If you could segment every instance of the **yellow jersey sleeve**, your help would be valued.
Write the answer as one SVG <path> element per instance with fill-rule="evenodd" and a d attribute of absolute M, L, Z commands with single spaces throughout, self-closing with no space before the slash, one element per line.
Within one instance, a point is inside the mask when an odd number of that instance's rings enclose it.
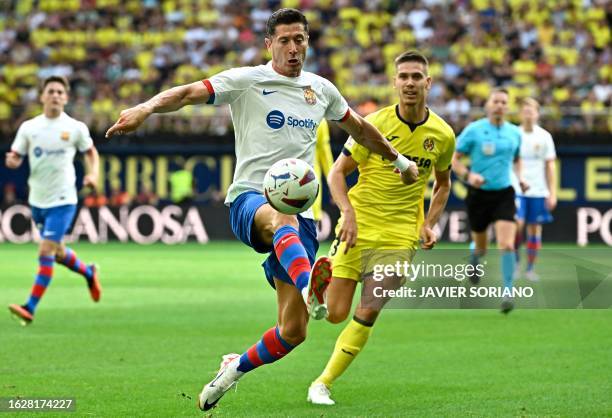
<path fill-rule="evenodd" d="M 435 165 L 436 171 L 441 172 L 450 169 L 453 154 L 455 150 L 455 135 L 452 129 L 448 129 L 447 136 L 444 142 L 447 145 L 445 150 L 441 153 Z"/>
<path fill-rule="evenodd" d="M 350 136 L 344 145 L 342 152 L 346 155 L 351 157 L 359 164 L 367 160 L 370 154 L 370 150 L 363 146 L 359 144 Z"/>
<path fill-rule="evenodd" d="M 319 165 L 321 174 L 326 175 L 328 174 L 333 164 L 333 156 L 330 145 L 330 135 L 329 126 L 326 120 L 324 118 L 317 130 L 316 137 L 316 155 L 315 164 Z"/>

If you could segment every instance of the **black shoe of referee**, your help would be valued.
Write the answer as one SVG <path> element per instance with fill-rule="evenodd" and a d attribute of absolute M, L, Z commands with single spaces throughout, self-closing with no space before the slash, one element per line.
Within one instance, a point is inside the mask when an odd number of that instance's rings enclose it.
<path fill-rule="evenodd" d="M 476 266 L 472 264 L 470 264 L 471 268 L 470 267 L 468 274 L 467 272 L 467 277 L 471 284 L 474 285 L 478 285 L 480 282 L 480 277 L 476 272 Z"/>
<path fill-rule="evenodd" d="M 500 308 L 500 312 L 504 314 L 508 314 L 510 312 L 514 309 L 514 303 L 512 299 L 510 298 L 504 298 L 502 301 Z"/>

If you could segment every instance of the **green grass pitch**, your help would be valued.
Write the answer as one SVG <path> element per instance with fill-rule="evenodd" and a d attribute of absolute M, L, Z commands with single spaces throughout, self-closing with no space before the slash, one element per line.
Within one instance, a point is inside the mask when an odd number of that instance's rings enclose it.
<path fill-rule="evenodd" d="M 140 246 L 128 244 L 91 245 L 78 243 L 73 246 L 81 259 L 99 263 L 104 290 L 100 304 L 91 303 L 83 279 L 59 265 L 31 326 L 24 328 L 11 318 L 6 307 L 9 303 L 23 303 L 31 286 L 36 266 L 36 246 L 0 244 L 0 304 L 5 313 L 0 316 L 0 397 L 75 397 L 77 412 L 66 416 L 202 416 L 194 401 L 203 384 L 213 378 L 223 353 L 241 352 L 259 339 L 262 333 L 276 322 L 275 295 L 265 280 L 260 265 L 262 257 L 239 243 L 214 243 L 203 246 Z M 308 340 L 282 361 L 258 369 L 242 379 L 236 392 L 228 392 L 211 415 L 220 417 L 289 416 L 319 417 L 372 416 L 450 417 L 455 416 L 572 416 L 589 417 L 612 416 L 612 312 L 608 310 L 516 310 L 506 317 L 493 310 L 390 310 L 383 313 L 365 350 L 333 388 L 335 407 L 315 407 L 306 403 L 306 388 L 324 367 L 341 327 L 322 322 L 310 323 Z"/>

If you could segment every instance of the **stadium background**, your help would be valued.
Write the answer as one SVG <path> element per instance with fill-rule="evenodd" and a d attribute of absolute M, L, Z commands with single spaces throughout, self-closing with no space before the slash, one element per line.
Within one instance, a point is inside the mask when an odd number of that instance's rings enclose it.
<path fill-rule="evenodd" d="M 145 100 L 164 88 L 201 79 L 232 66 L 263 64 L 269 57 L 263 46 L 264 22 L 275 8 L 295 6 L 304 10 L 311 23 L 311 47 L 305 68 L 335 81 L 354 109 L 364 115 L 395 100 L 389 84 L 393 57 L 410 47 L 420 49 L 430 57 L 434 83 L 429 99 L 430 107 L 448 120 L 457 133 L 470 121 L 483 115 L 482 106 L 492 86 L 508 87 L 514 119 L 517 100 L 530 95 L 543 104 L 542 125 L 554 134 L 559 156 L 559 205 L 554 226 L 545 230 L 545 240 L 612 243 L 609 206 L 612 200 L 611 73 L 610 25 L 612 14 L 611 2 L 583 0 L 561 1 L 370 1 L 211 1 L 15 0 L 0 5 L 0 148 L 7 150 L 20 123 L 42 111 L 37 100 L 39 80 L 54 73 L 68 76 L 72 90 L 68 113 L 89 125 L 102 158 L 99 196 L 80 195 L 88 207 L 152 204 L 163 206 L 177 200 L 196 204 L 211 238 L 231 239 L 224 212 L 219 207 L 231 179 L 234 161 L 232 133 L 228 107 L 192 106 L 170 115 L 154 115 L 133 135 L 106 141 L 102 135 L 117 117 L 120 110 Z M 2 215 L 0 237 L 10 242 L 29 240 L 26 208 L 9 208 L 27 198 L 27 166 L 16 172 L 0 168 Z M 461 201 L 466 190 L 456 181 L 441 230 L 446 240 L 466 241 L 467 227 Z M 181 180 L 171 181 L 174 172 L 189 171 L 195 180 L 192 198 L 172 197 L 173 188 L 185 188 Z M 151 243 L 162 238 L 153 232 L 150 210 L 146 210 L 138 222 Z M 324 206 L 331 219 L 323 225 L 322 237 L 326 239 L 337 214 L 324 193 Z M 345 138 L 338 129 L 332 126 L 332 148 L 336 156 Z M 99 236 L 99 218 L 95 209 L 92 218 Z M 96 235 L 84 234 L 80 239 L 98 242 Z M 125 235 L 111 228 L 109 239 Z M 111 209 L 118 220 L 118 209 Z"/>
<path fill-rule="evenodd" d="M 429 102 L 459 132 L 466 123 L 483 115 L 482 105 L 491 87 L 504 84 L 511 92 L 513 113 L 519 97 L 531 94 L 543 104 L 543 125 L 553 133 L 559 154 L 559 204 L 554 225 L 545 228 L 544 247 L 538 269 L 543 278 L 558 277 L 555 267 L 575 257 L 598 261 L 586 267 L 597 270 L 610 265 L 606 247 L 612 244 L 612 149 L 610 105 L 612 2 L 589 0 L 361 1 L 357 0 L 247 1 L 211 0 L 0 0 L 0 152 L 8 150 L 18 124 L 42 111 L 36 99 L 38 81 L 51 74 L 65 74 L 71 82 L 72 98 L 66 112 L 88 124 L 102 158 L 99 195 L 81 191 L 81 209 L 73 234 L 79 258 L 100 264 L 104 291 L 102 302 L 93 306 L 81 281 L 59 266 L 33 325 L 24 329 L 0 316 L 0 397 L 75 397 L 78 415 L 111 416 L 195 416 L 194 397 L 216 371 L 220 354 L 246 348 L 275 317 L 274 294 L 262 280 L 261 257 L 231 238 L 222 196 L 231 179 L 234 162 L 231 126 L 227 107 L 193 107 L 171 114 L 153 117 L 134 135 L 104 140 L 103 133 L 122 110 L 172 85 L 193 81 L 235 65 L 254 65 L 267 61 L 261 33 L 271 11 L 282 6 L 302 8 L 311 22 L 311 48 L 306 68 L 334 81 L 356 110 L 364 115 L 394 99 L 389 83 L 392 57 L 406 49 L 419 48 L 431 58 L 434 83 Z M 368 347 L 333 390 L 338 403 L 333 409 L 315 408 L 305 402 L 306 388 L 324 365 L 340 329 L 318 321 L 309 325 L 309 339 L 287 359 L 265 368 L 242 380 L 238 392 L 226 395 L 215 416 L 610 416 L 610 310 L 516 310 L 507 318 L 489 310 L 409 310 L 385 311 Z M 36 263 L 36 248 L 26 200 L 27 166 L 12 172 L 0 163 L 0 307 L 21 301 L 30 286 Z M 461 182 L 455 181 L 447 213 L 442 217 L 443 249 L 465 253 L 467 237 Z M 332 147 L 336 156 L 345 138 L 332 126 Z M 329 218 L 321 233 L 328 235 L 337 211 L 325 201 Z M 575 243 L 594 243 L 580 250 Z M 593 247 L 597 257 L 586 257 Z M 77 161 L 80 185 L 82 165 Z"/>

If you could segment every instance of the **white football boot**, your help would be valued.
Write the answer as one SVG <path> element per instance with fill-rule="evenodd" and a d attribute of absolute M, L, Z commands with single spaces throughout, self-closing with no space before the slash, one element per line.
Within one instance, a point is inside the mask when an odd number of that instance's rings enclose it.
<path fill-rule="evenodd" d="M 521 279 L 522 275 L 519 263 L 516 263 L 515 268 L 513 272 L 513 280 L 517 280 Z"/>
<path fill-rule="evenodd" d="M 525 272 L 525 276 L 527 279 L 528 280 L 532 282 L 539 282 L 540 280 L 540 278 L 538 274 L 533 270 L 530 270 Z"/>
<path fill-rule="evenodd" d="M 308 285 L 302 291 L 302 295 L 307 308 L 308 313 L 313 319 L 318 320 L 325 318 L 327 314 L 326 296 L 325 293 L 331 281 L 332 273 L 331 262 L 328 257 L 321 257 L 315 261 L 311 271 Z"/>
<path fill-rule="evenodd" d="M 319 382 L 315 382 L 309 387 L 308 392 L 307 401 L 317 405 L 334 405 L 335 401 L 331 399 L 331 393 L 325 384 Z"/>
<path fill-rule="evenodd" d="M 198 406 L 203 412 L 214 408 L 219 400 L 226 392 L 237 384 L 238 380 L 244 373 L 237 370 L 241 355 L 234 353 L 223 356 L 219 372 L 213 380 L 204 386 L 198 398 Z"/>

